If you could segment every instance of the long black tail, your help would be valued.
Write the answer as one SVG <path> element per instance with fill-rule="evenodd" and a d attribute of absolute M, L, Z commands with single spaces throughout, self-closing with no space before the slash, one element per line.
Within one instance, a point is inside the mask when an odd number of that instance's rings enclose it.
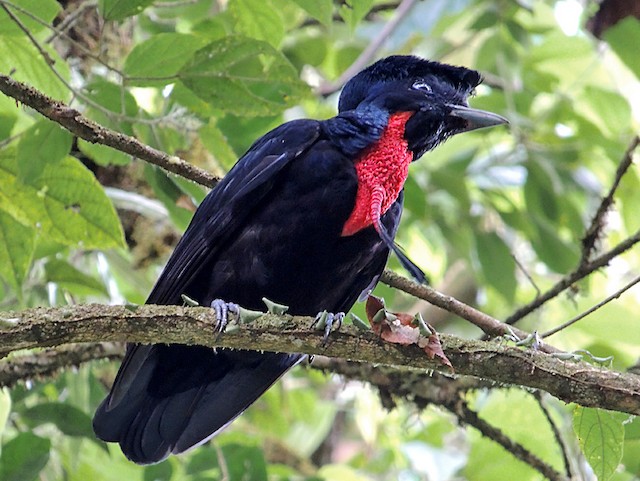
<path fill-rule="evenodd" d="M 262 353 L 248 351 L 214 350 L 205 347 L 176 345 L 129 345 L 126 355 L 111 391 L 99 407 L 93 421 L 94 431 L 100 439 L 110 442 L 118 442 L 127 458 L 139 464 L 157 463 L 171 454 L 177 454 L 203 443 L 223 429 L 250 405 L 289 369 L 301 360 L 303 356 L 294 354 Z"/>

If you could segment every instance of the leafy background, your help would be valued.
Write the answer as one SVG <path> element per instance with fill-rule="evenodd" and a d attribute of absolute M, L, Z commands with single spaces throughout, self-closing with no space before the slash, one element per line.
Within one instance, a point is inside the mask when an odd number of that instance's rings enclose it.
<path fill-rule="evenodd" d="M 594 23 L 596 2 L 571 0 L 428 0 L 417 2 L 302 0 L 88 1 L 0 0 L 0 71 L 74 107 L 90 118 L 221 176 L 257 137 L 284 121 L 300 117 L 326 118 L 334 114 L 342 76 L 366 49 L 375 46 L 374 58 L 395 53 L 411 53 L 480 70 L 486 78 L 471 105 L 506 115 L 512 127 L 457 136 L 412 166 L 399 241 L 437 286 L 501 319 L 577 266 L 585 230 L 639 124 L 640 114 L 640 22 L 631 15 L 613 26 Z M 422 408 L 400 399 L 392 411 L 383 408 L 377 392 L 366 385 L 302 367 L 287 376 L 216 440 L 190 453 L 147 468 L 128 463 L 117 449 L 94 439 L 89 419 L 117 371 L 115 363 L 95 362 L 48 380 L 29 381 L 0 392 L 0 480 L 165 480 L 412 479 L 447 480 L 540 479 L 542 475 L 437 406 Z M 109 148 L 84 142 L 5 96 L 0 96 L 0 303 L 2 310 L 86 302 L 143 303 L 163 264 L 206 191 L 199 186 Z M 575 478 L 629 480 L 640 478 L 640 423 L 623 415 L 579 408 L 545 397 L 543 405 L 562 436 Z M 563 471 L 562 452 L 539 401 L 523 390 L 502 388 L 470 392 L 466 398 L 475 411 L 558 470 Z M 598 357 L 613 356 L 612 366 L 624 371 L 638 361 L 638 291 L 629 293 L 553 337 L 553 344 L 566 350 L 586 349 Z M 637 248 L 618 258 L 605 270 L 575 285 L 569 294 L 530 315 L 520 324 L 523 329 L 545 331 L 580 313 L 637 275 L 640 258 Z M 640 176 L 635 165 L 623 178 L 597 248 L 603 251 L 639 230 Z M 419 311 L 441 330 L 465 336 L 479 335 L 476 329 L 382 285 L 376 290 L 397 310 Z M 400 21 L 386 38 L 385 25 L 401 14 Z M 361 305 L 353 310 L 364 318 Z"/>

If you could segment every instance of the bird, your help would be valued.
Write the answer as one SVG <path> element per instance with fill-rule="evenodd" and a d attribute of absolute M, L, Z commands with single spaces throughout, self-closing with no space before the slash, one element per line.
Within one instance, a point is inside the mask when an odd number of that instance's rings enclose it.
<path fill-rule="evenodd" d="M 469 107 L 468 100 L 483 79 L 477 71 L 408 55 L 394 55 L 379 60 L 349 79 L 339 97 L 337 116 L 324 120 L 299 119 L 285 122 L 257 140 L 203 200 L 148 297 L 147 304 L 181 305 L 185 296 L 214 309 L 220 322 L 226 323 L 228 313 L 242 308 L 261 310 L 264 298 L 287 306 L 291 315 L 312 316 L 325 311 L 338 321 L 374 288 L 392 251 L 413 277 L 424 282 L 424 274 L 395 243 L 409 165 L 454 134 L 507 123 L 503 116 Z M 202 444 L 221 432 L 287 371 L 306 357 L 302 354 L 259 352 L 170 344 L 130 344 L 109 393 L 99 406 L 92 422 L 96 436 L 107 442 L 118 442 L 126 458 L 138 464 L 153 464 Z"/>

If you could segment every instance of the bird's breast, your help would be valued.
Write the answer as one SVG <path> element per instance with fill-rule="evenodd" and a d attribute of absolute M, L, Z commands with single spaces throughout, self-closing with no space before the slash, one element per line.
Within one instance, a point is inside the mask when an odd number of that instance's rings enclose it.
<path fill-rule="evenodd" d="M 404 137 L 406 123 L 414 112 L 400 112 L 390 116 L 389 121 L 381 137 L 373 144 L 366 148 L 355 164 L 358 181 L 355 205 L 342 230 L 342 236 L 350 236 L 365 228 L 374 224 L 389 208 L 397 198 L 407 178 L 409 165 L 413 159 L 413 154 L 408 148 L 408 143 Z"/>

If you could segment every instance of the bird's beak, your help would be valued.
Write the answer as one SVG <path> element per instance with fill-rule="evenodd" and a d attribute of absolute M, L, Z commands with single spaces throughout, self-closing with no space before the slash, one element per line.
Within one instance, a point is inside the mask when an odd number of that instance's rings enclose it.
<path fill-rule="evenodd" d="M 448 115 L 462 119 L 467 123 L 463 131 L 468 131 L 504 124 L 508 124 L 509 122 L 506 118 L 491 112 L 470 108 L 465 106 L 449 104 L 448 107 L 452 108 Z"/>

